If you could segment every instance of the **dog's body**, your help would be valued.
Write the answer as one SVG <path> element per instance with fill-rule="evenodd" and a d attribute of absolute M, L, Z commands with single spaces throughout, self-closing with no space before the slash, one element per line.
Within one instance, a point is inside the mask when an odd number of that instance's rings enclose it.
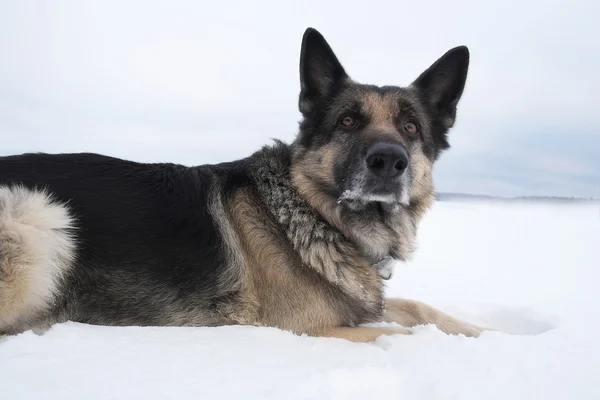
<path fill-rule="evenodd" d="M 68 320 L 107 325 L 172 325 L 211 326 L 242 324 L 278 327 L 295 333 L 369 341 L 382 334 L 410 333 L 402 328 L 359 327 L 368 322 L 389 321 L 408 327 L 433 322 L 444 332 L 477 336 L 481 330 L 416 301 L 384 298 L 382 277 L 393 260 L 407 260 L 413 248 L 418 222 L 433 200 L 431 169 L 440 152 L 447 148 L 446 131 L 452 126 L 467 74 L 468 52 L 463 46 L 450 51 L 407 88 L 364 86 L 350 80 L 321 34 L 309 28 L 303 38 L 300 70 L 302 87 L 299 105 L 304 118 L 297 138 L 292 144 L 274 143 L 239 161 L 193 167 L 170 164 L 142 164 L 94 154 L 28 154 L 0 158 L 0 333 L 16 333 Z"/>

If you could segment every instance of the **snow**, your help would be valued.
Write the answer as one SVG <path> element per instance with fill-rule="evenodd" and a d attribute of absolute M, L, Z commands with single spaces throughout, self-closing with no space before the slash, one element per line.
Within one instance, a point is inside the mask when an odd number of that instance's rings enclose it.
<path fill-rule="evenodd" d="M 600 352 L 600 207 L 596 204 L 579 205 L 438 202 L 422 222 L 418 250 L 412 262 L 397 267 L 393 278 L 387 282 L 389 295 L 420 299 L 463 319 L 499 329 L 476 338 L 446 335 L 431 326 L 416 327 L 411 336 L 385 336 L 370 344 L 351 343 L 340 339 L 300 337 L 273 328 L 237 327 L 203 328 L 118 328 L 69 323 L 57 325 L 41 336 L 28 332 L 0 341 L 0 385 L 4 399 L 235 399 L 369 399 L 373 398 L 414 399 L 600 399 Z"/>

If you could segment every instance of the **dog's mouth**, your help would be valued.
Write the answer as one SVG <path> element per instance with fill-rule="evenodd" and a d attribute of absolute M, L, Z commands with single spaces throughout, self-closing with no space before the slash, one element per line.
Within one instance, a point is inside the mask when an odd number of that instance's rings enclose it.
<path fill-rule="evenodd" d="M 378 194 L 354 195 L 350 192 L 344 192 L 338 200 L 338 203 L 343 205 L 352 212 L 357 212 L 362 213 L 367 212 L 373 212 L 382 218 L 385 219 L 387 215 L 395 213 L 402 208 L 408 206 L 408 201 L 391 194 L 385 195 Z"/>
<path fill-rule="evenodd" d="M 375 205 L 386 209 L 393 207 L 408 206 L 410 202 L 407 185 L 402 185 L 397 191 L 385 190 L 367 191 L 361 187 L 345 190 L 338 199 L 338 203 L 344 203 L 349 205 L 353 208 L 362 208 L 371 205 Z"/>
<path fill-rule="evenodd" d="M 339 202 L 349 201 L 367 203 L 375 202 L 388 204 L 399 203 L 398 197 L 391 193 L 365 193 L 359 190 L 345 190 L 339 198 Z"/>
<path fill-rule="evenodd" d="M 338 203 L 342 203 L 347 205 L 353 209 L 359 209 L 372 206 L 377 205 L 386 209 L 396 209 L 400 207 L 407 207 L 410 202 L 410 172 L 408 170 L 399 177 L 380 179 L 372 176 L 363 172 L 357 174 L 346 181 L 346 185 L 338 199 Z"/>

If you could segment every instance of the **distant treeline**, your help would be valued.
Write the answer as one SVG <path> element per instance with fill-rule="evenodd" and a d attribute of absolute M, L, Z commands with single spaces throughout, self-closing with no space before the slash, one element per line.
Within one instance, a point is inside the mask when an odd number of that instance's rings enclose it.
<path fill-rule="evenodd" d="M 600 199 L 575 197 L 544 196 L 528 196 L 508 197 L 504 197 L 484 195 L 461 193 L 438 193 L 436 195 L 436 200 L 441 201 L 489 201 L 516 202 L 514 201 L 523 202 L 557 202 L 562 203 L 585 202 L 591 202 L 595 203 L 600 202 Z"/>

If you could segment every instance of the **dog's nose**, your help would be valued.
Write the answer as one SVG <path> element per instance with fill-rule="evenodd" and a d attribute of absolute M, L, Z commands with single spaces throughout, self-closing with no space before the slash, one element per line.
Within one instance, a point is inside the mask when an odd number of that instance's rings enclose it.
<path fill-rule="evenodd" d="M 393 178 L 403 173 L 408 165 L 408 156 L 404 148 L 400 145 L 388 143 L 376 143 L 369 148 L 366 157 L 366 162 L 369 169 L 376 176 L 383 178 Z"/>

